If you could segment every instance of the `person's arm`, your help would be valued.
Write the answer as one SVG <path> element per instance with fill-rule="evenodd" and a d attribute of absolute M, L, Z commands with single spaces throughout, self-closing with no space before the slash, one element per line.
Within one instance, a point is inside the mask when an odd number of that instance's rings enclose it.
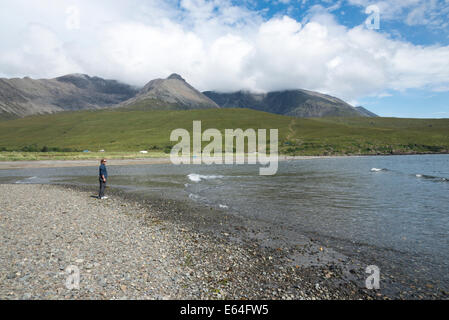
<path fill-rule="evenodd" d="M 101 175 L 103 182 L 106 182 L 106 180 L 104 176 L 105 175 Z"/>

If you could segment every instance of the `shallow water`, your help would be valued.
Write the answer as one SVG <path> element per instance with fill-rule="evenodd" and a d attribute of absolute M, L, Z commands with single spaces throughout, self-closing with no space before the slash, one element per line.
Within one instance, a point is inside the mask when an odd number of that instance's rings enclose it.
<path fill-rule="evenodd" d="M 281 235 L 288 244 L 294 244 L 299 236 L 305 234 L 345 253 L 361 259 L 368 264 L 376 264 L 402 277 L 407 285 L 412 282 L 432 283 L 441 288 L 448 288 L 449 278 L 447 274 L 449 257 L 449 155 L 424 155 L 420 156 L 357 157 L 298 160 L 280 162 L 277 176 L 258 176 L 258 165 L 184 165 L 180 166 L 166 165 L 109 166 L 109 184 L 148 196 L 159 196 L 176 199 L 186 199 L 218 208 L 252 219 L 272 224 L 289 231 Z M 97 167 L 78 167 L 74 168 L 50 168 L 7 170 L 0 170 L 0 181 L 16 183 L 55 183 L 68 182 L 82 184 L 97 184 Z"/>

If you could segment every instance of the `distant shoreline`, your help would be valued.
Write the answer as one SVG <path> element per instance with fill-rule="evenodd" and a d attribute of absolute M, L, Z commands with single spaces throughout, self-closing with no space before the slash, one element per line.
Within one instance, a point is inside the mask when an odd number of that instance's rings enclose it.
<path fill-rule="evenodd" d="M 0 170 L 33 168 L 46 168 L 69 167 L 82 167 L 97 166 L 99 162 L 99 159 L 91 159 L 55 160 L 52 159 L 48 160 L 24 160 L 6 161 L 0 160 Z M 447 153 L 414 153 L 410 154 L 399 154 L 359 155 L 333 155 L 311 156 L 301 156 L 279 155 L 279 161 L 303 160 L 320 159 L 341 158 L 345 158 L 377 156 L 391 156 L 414 155 L 430 155 L 449 154 Z M 164 157 L 124 159 L 116 159 L 108 157 L 104 155 L 109 161 L 108 165 L 112 166 L 127 165 L 141 165 L 164 164 L 171 164 L 170 157 Z"/>

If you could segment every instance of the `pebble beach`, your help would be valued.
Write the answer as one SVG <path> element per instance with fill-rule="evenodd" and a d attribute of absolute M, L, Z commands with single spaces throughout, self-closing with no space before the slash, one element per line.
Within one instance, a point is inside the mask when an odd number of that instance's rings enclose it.
<path fill-rule="evenodd" d="M 109 191 L 110 199 L 100 200 L 95 197 L 96 189 L 51 185 L 2 184 L 0 188 L 0 299 L 221 299 L 376 299 L 384 298 L 378 293 L 360 287 L 361 279 L 347 279 L 343 265 L 333 263 L 305 266 L 293 265 L 282 248 L 275 249 L 263 246 L 261 241 L 235 241 L 232 234 L 217 231 L 205 232 L 194 223 L 186 208 L 178 207 L 165 203 L 150 203 L 124 197 L 118 192 Z M 67 283 L 69 266 L 79 269 L 79 288 L 68 288 Z M 226 221 L 214 218 L 204 223 L 222 225 Z M 310 255 L 313 246 L 305 247 L 302 251 Z"/>

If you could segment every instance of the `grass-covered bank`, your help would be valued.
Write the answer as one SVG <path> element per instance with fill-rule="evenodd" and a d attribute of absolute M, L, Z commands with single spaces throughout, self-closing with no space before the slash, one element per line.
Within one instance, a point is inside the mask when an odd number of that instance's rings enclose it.
<path fill-rule="evenodd" d="M 209 109 L 205 110 L 173 111 L 136 111 L 114 110 L 67 112 L 50 115 L 34 116 L 0 122 L 0 152 L 0 160 L 65 159 L 97 159 L 103 157 L 122 159 L 166 156 L 174 142 L 169 141 L 171 131 L 181 127 L 192 132 L 192 121 L 202 120 L 202 129 L 217 128 L 224 134 L 224 129 L 248 128 L 259 129 L 279 129 L 279 153 L 290 155 L 365 155 L 388 154 L 449 153 L 449 119 L 409 119 L 387 118 L 319 118 L 309 119 L 289 117 L 246 109 Z M 140 154 L 139 150 L 147 150 L 149 154 Z M 90 153 L 82 153 L 88 149 Z M 97 152 L 104 149 L 105 153 Z"/>

